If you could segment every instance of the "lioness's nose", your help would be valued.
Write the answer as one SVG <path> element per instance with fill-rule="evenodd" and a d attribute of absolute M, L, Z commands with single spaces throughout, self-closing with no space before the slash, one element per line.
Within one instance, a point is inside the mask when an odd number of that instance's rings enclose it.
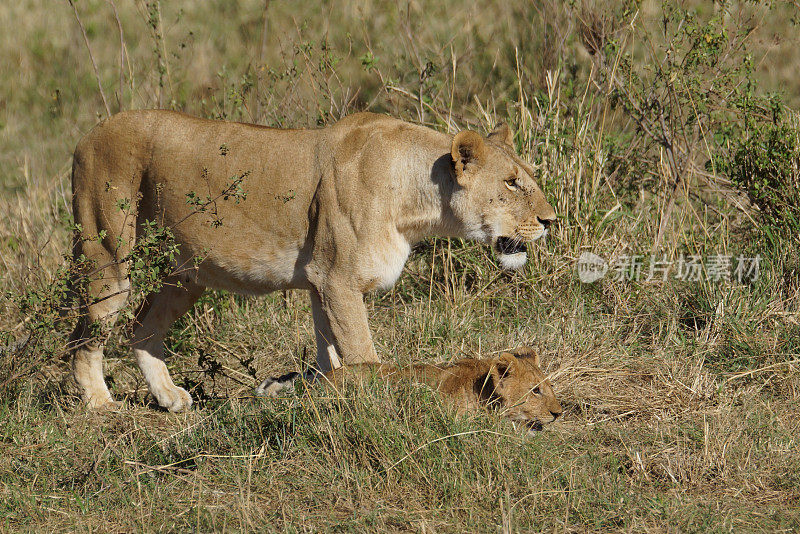
<path fill-rule="evenodd" d="M 550 412 L 552 416 L 554 421 L 560 416 L 562 412 L 556 412 L 550 411 Z"/>
<path fill-rule="evenodd" d="M 548 229 L 550 225 L 554 220 L 555 219 L 544 219 L 540 217 L 537 217 L 537 219 L 546 231 Z"/>

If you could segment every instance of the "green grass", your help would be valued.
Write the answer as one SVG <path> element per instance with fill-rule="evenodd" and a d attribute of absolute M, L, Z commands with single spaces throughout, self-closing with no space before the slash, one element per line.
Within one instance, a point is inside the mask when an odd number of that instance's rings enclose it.
<path fill-rule="evenodd" d="M 485 132 L 501 119 L 513 124 L 520 153 L 537 166 L 537 179 L 560 216 L 547 241 L 533 246 L 524 272 L 502 273 L 486 246 L 436 238 L 418 244 L 395 288 L 366 298 L 378 355 L 399 364 L 452 361 L 529 343 L 538 349 L 566 413 L 559 421 L 530 438 L 489 414 L 455 415 L 433 391 L 409 384 L 393 390 L 378 382 L 335 396 L 323 389 L 280 400 L 253 399 L 251 390 L 264 378 L 300 368 L 314 357 L 310 304 L 302 292 L 277 293 L 256 299 L 209 291 L 175 326 L 167 344 L 173 376 L 198 402 L 188 414 L 168 414 L 155 407 L 126 348 L 124 326 L 109 344 L 106 373 L 120 409 L 87 413 L 80 405 L 64 348 L 74 320 L 59 294 L 69 246 L 71 154 L 76 142 L 105 112 L 83 37 L 69 5 L 32 0 L 0 7 L 0 110 L 0 348 L 0 394 L 0 529 L 11 531 L 419 531 L 423 532 L 794 531 L 800 529 L 800 421 L 798 238 L 781 200 L 798 198 L 796 155 L 759 139 L 775 131 L 797 136 L 797 112 L 782 106 L 785 122 L 773 123 L 770 92 L 780 90 L 789 107 L 799 102 L 796 8 L 789 4 L 733 6 L 720 20 L 705 2 L 679 4 L 697 15 L 680 27 L 702 28 L 700 66 L 689 72 L 665 60 L 687 53 L 686 36 L 671 41 L 659 33 L 665 11 L 653 1 L 626 15 L 624 5 L 498 2 L 308 4 L 269 2 L 265 28 L 264 1 L 165 3 L 154 26 L 156 2 L 116 2 L 125 50 L 120 76 L 120 35 L 110 2 L 76 2 L 111 110 L 165 106 L 204 116 L 310 128 L 364 108 L 450 131 L 468 127 Z M 633 253 L 762 255 L 761 278 L 754 283 L 577 281 L 576 258 L 587 249 L 608 259 Z M 615 84 L 581 41 L 585 28 L 605 39 L 602 53 L 625 74 L 626 84 Z M 669 136 L 679 159 L 691 155 L 676 184 L 664 141 L 644 131 L 643 124 Z M 765 190 L 745 190 L 750 182 L 736 161 L 754 161 Z M 629 104 L 650 105 L 640 94 L 653 96 L 668 113 L 662 127 L 656 107 L 639 117 Z M 772 215 L 753 203 L 781 208 Z M 668 76 L 653 65 L 673 68 Z"/>

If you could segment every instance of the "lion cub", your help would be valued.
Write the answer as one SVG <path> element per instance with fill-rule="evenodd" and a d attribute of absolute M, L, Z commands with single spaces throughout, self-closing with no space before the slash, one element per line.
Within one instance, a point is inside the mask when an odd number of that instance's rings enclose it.
<path fill-rule="evenodd" d="M 336 387 L 346 380 L 362 379 L 373 374 L 390 381 L 408 379 L 427 384 L 436 389 L 461 412 L 486 408 L 497 410 L 506 417 L 525 426 L 530 431 L 539 431 L 546 424 L 554 421 L 563 411 L 550 384 L 542 372 L 538 355 L 532 348 L 524 346 L 488 359 L 466 359 L 447 365 L 420 364 L 404 368 L 382 363 L 363 363 L 341 367 L 323 374 L 310 371 L 301 376 L 308 381 L 323 380 Z M 257 396 L 277 396 L 287 389 L 292 389 L 297 379 L 301 378 L 300 373 L 290 373 L 279 378 L 265 380 L 256 390 Z"/>

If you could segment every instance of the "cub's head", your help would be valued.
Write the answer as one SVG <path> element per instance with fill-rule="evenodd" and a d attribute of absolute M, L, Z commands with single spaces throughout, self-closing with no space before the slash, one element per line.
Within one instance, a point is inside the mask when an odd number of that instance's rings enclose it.
<path fill-rule="evenodd" d="M 456 185 L 451 200 L 451 209 L 463 226 L 465 237 L 492 244 L 504 269 L 516 269 L 522 267 L 527 260 L 526 244 L 545 236 L 550 223 L 555 220 L 555 211 L 547 201 L 533 177 L 533 169 L 515 154 L 513 143 L 513 134 L 507 125 L 503 124 L 486 137 L 468 130 L 457 133 L 452 141 L 451 156 Z"/>
<path fill-rule="evenodd" d="M 561 406 L 555 395 L 551 386 L 539 367 L 540 361 L 537 353 L 531 347 L 520 347 L 511 352 L 504 352 L 492 359 L 489 373 L 480 385 L 479 396 L 491 406 L 495 407 L 506 417 L 525 426 L 530 431 L 540 431 L 544 424 L 553 422 L 563 411 Z"/>

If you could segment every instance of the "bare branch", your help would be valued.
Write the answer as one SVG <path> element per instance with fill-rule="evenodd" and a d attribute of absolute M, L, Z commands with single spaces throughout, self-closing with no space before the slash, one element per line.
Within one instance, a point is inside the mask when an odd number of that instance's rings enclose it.
<path fill-rule="evenodd" d="M 107 116 L 112 115 L 103 89 L 97 65 L 93 56 L 88 38 L 88 36 L 84 26 L 80 18 L 76 7 L 73 0 L 69 0 L 69 4 L 73 9 L 74 15 L 79 26 L 93 67 L 98 87 L 106 112 Z"/>

